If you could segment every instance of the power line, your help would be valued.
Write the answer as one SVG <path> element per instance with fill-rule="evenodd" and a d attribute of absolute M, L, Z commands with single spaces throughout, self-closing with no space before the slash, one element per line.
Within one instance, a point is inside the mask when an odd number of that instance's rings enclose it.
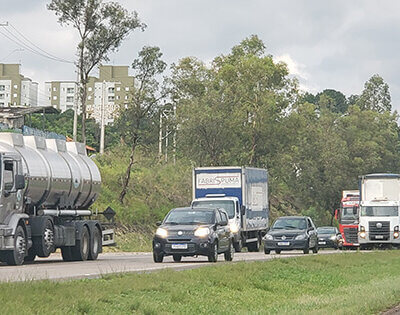
<path fill-rule="evenodd" d="M 7 29 L 5 25 L 0 25 L 9 35 L 8 35 L 0 30 L 0 34 L 1 34 L 19 46 L 26 49 L 31 52 L 35 54 L 39 55 L 45 58 L 55 61 L 67 63 L 74 63 L 69 61 L 61 59 L 56 57 L 56 58 L 46 55 L 35 49 L 29 46 Z"/>

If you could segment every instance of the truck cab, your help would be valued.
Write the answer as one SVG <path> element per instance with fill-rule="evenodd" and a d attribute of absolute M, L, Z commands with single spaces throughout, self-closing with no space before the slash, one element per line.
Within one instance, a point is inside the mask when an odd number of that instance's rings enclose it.
<path fill-rule="evenodd" d="M 359 220 L 359 243 L 362 248 L 369 248 L 377 246 L 381 247 L 400 246 L 399 232 L 400 220 L 399 214 L 400 198 L 400 174 L 369 174 L 360 177 L 360 195 L 361 199 L 360 203 Z"/>
<path fill-rule="evenodd" d="M 360 200 L 359 191 L 357 190 L 344 190 L 342 194 L 340 209 L 336 210 L 335 216 L 339 223 L 339 230 L 342 236 L 343 240 L 343 246 L 346 248 L 359 247 L 358 236 L 358 226 L 359 216 L 358 209 Z"/>
<path fill-rule="evenodd" d="M 194 199 L 190 205 L 194 208 L 203 208 L 205 207 L 220 208 L 224 209 L 227 213 L 229 218 L 229 227 L 231 232 L 234 237 L 234 245 L 237 250 L 241 247 L 240 238 L 240 229 L 242 225 L 241 218 L 240 208 L 239 203 L 239 199 L 236 197 L 226 197 L 223 195 L 207 195 L 206 197 Z"/>

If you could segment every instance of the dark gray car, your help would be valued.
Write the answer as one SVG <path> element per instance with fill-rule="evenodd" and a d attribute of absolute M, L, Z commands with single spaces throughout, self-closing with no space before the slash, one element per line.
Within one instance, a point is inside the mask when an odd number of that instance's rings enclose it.
<path fill-rule="evenodd" d="M 281 217 L 275 220 L 270 229 L 264 238 L 264 250 L 265 254 L 270 254 L 271 250 L 275 250 L 278 255 L 283 250 L 303 250 L 304 254 L 308 254 L 311 248 L 314 254 L 318 252 L 318 241 L 316 228 L 310 217 L 300 216 L 288 216 L 286 217 Z"/>
<path fill-rule="evenodd" d="M 179 262 L 183 256 L 193 256 L 202 255 L 207 256 L 210 262 L 216 262 L 218 258 L 218 254 L 224 253 L 225 260 L 230 261 L 233 259 L 234 248 L 233 247 L 233 240 L 228 223 L 228 216 L 225 210 L 212 208 L 177 208 L 171 210 L 167 215 L 157 230 L 153 240 L 153 257 L 155 262 L 162 262 L 164 257 L 172 255 L 175 262 Z"/>

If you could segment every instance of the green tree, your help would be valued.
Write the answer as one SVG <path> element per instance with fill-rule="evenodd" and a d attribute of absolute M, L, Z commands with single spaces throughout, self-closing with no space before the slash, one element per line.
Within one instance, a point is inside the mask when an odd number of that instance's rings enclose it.
<path fill-rule="evenodd" d="M 345 95 L 339 91 L 332 89 L 326 89 L 316 95 L 317 103 L 321 106 L 325 106 L 325 107 L 333 112 L 338 113 L 344 113 L 347 111 L 348 105 Z"/>
<path fill-rule="evenodd" d="M 119 202 L 122 204 L 127 191 L 130 180 L 132 167 L 134 162 L 136 146 L 144 143 L 146 138 L 154 127 L 153 121 L 161 100 L 165 98 L 169 91 L 163 87 L 157 79 L 163 73 L 166 68 L 166 63 L 161 60 L 162 54 L 158 47 L 144 47 L 139 53 L 139 58 L 134 60 L 132 64 L 132 68 L 135 72 L 134 79 L 135 77 L 131 100 L 125 107 L 125 104 L 120 107 L 116 124 L 124 142 L 130 146 L 130 155 L 128 165 L 122 181 L 122 188 L 119 197 Z"/>
<path fill-rule="evenodd" d="M 382 77 L 377 74 L 375 74 L 365 83 L 363 92 L 357 102 L 357 105 L 363 110 L 373 110 L 381 113 L 387 111 L 391 112 L 391 98 L 388 84 L 384 81 Z"/>
<path fill-rule="evenodd" d="M 110 52 L 116 51 L 124 39 L 128 36 L 130 32 L 138 28 L 144 29 L 145 25 L 141 23 L 136 12 L 130 13 L 119 4 L 115 2 L 111 2 L 103 3 L 102 0 L 52 0 L 47 6 L 48 9 L 55 12 L 58 17 L 58 22 L 62 25 L 72 25 L 78 32 L 80 39 L 77 49 L 77 53 L 78 59 L 76 63 L 79 73 L 80 93 L 81 109 L 82 113 L 81 120 L 81 132 L 82 142 L 86 143 L 86 109 L 87 85 L 90 72 L 98 65 L 102 62 L 109 60 L 108 56 Z"/>

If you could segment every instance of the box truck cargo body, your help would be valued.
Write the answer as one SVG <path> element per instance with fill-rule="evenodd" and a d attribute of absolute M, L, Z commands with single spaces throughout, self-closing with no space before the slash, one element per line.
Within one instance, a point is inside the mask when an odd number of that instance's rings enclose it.
<path fill-rule="evenodd" d="M 370 247 L 376 245 L 384 245 L 386 244 L 400 246 L 399 231 L 400 222 L 399 217 L 400 195 L 400 174 L 371 174 L 360 177 L 360 201 L 359 230 L 359 242 L 361 247 Z"/>
<path fill-rule="evenodd" d="M 222 208 L 226 210 L 229 216 L 231 230 L 235 237 L 235 250 L 240 251 L 242 246 L 247 246 L 250 251 L 258 251 L 262 237 L 266 232 L 268 225 L 269 212 L 268 191 L 268 177 L 267 170 L 263 169 L 247 167 L 200 167 L 193 170 L 193 198 L 192 207 L 210 206 Z"/>

